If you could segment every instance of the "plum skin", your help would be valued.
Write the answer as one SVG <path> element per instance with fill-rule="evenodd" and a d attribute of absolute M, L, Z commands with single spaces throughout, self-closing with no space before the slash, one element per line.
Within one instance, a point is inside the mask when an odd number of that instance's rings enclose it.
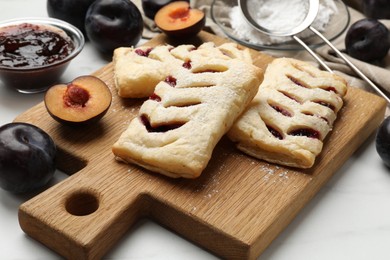
<path fill-rule="evenodd" d="M 143 21 L 141 13 L 135 4 L 127 0 L 96 0 L 89 8 L 86 15 L 85 24 L 86 33 L 92 44 L 104 53 L 111 54 L 115 48 L 135 46 L 140 41 L 143 30 Z"/>
<path fill-rule="evenodd" d="M 75 26 L 82 31 L 85 36 L 85 29 L 84 27 L 86 14 L 89 7 L 95 0 L 47 0 L 47 4 L 46 4 L 48 16 L 63 20 L 70 23 Z"/>
<path fill-rule="evenodd" d="M 366 16 L 370 18 L 381 19 L 389 19 L 390 17 L 390 4 L 389 0 L 362 0 L 362 6 L 363 12 Z"/>
<path fill-rule="evenodd" d="M 345 45 L 347 53 L 351 56 L 357 59 L 368 62 L 381 59 L 386 56 L 390 47 L 390 37 L 388 29 L 380 22 L 375 19 L 367 18 L 359 20 L 353 24 L 351 26 L 347 32 L 345 39 Z"/>
<path fill-rule="evenodd" d="M 383 161 L 386 166 L 390 168 L 390 116 L 383 121 L 377 131 L 375 143 L 377 152 L 380 157 Z"/>
<path fill-rule="evenodd" d="M 181 1 L 179 0 L 142 0 L 142 6 L 145 16 L 153 20 L 155 16 L 155 15 L 158 11 L 160 9 L 164 6 L 172 2 L 177 1 Z M 188 0 L 183 0 L 188 2 L 190 1 Z"/>
<path fill-rule="evenodd" d="M 45 132 L 41 129 L 31 124 L 25 123 L 9 123 L 0 127 L 0 187 L 8 191 L 15 193 L 22 193 L 34 191 L 46 185 L 53 176 L 55 171 L 56 146 L 52 138 Z"/>

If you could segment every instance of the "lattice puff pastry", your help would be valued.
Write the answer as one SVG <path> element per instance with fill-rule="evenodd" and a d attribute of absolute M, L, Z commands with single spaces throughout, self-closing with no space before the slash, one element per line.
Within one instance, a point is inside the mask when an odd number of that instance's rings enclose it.
<path fill-rule="evenodd" d="M 209 42 L 203 44 L 197 48 L 192 45 L 181 45 L 175 48 L 168 45 L 163 45 L 155 47 L 151 47 L 145 46 L 137 48 L 130 48 L 126 47 L 118 48 L 114 51 L 113 57 L 114 71 L 114 82 L 119 96 L 126 98 L 135 98 L 148 97 L 153 93 L 154 89 L 159 82 L 164 80 L 172 71 L 179 67 L 183 67 L 183 62 L 191 60 L 192 56 L 197 55 L 211 58 L 216 57 L 227 60 L 234 58 L 240 59 L 249 63 L 253 63 L 248 49 L 242 49 L 238 48 L 237 44 L 231 43 L 225 43 L 216 48 L 213 43 Z"/>
<path fill-rule="evenodd" d="M 239 118 L 228 133 L 229 138 L 237 143 L 237 147 L 244 152 L 254 157 L 278 164 L 301 168 L 310 168 L 314 163 L 316 157 L 322 150 L 324 139 L 331 130 L 337 114 L 343 104 L 342 97 L 346 94 L 347 88 L 346 81 L 337 75 L 322 71 L 307 63 L 289 58 L 280 58 L 274 60 L 267 68 L 262 83 L 256 96 L 243 114 Z"/>
<path fill-rule="evenodd" d="M 165 74 L 165 80 L 158 83 L 150 98 L 141 105 L 139 116 L 131 121 L 129 126 L 114 145 L 112 149 L 117 159 L 136 164 L 153 171 L 172 177 L 197 178 L 207 165 L 211 157 L 213 149 L 222 136 L 227 132 L 235 120 L 240 115 L 256 94 L 263 75 L 262 70 L 241 58 L 235 58 L 230 54 L 209 44 L 204 44 L 195 50 L 190 46 L 180 46 L 170 50 L 165 46 L 152 49 L 154 57 L 163 57 L 171 63 L 169 75 Z"/>

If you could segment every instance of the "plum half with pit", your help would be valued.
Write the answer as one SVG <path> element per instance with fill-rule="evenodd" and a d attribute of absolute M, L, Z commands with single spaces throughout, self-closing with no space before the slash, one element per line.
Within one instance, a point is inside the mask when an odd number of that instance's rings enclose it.
<path fill-rule="evenodd" d="M 0 127 L 0 187 L 8 191 L 15 193 L 21 193 L 30 192 L 41 188 L 51 180 L 55 171 L 55 165 L 56 147 L 52 138 L 44 131 L 40 128 L 34 125 L 26 123 L 9 123 Z"/>
<path fill-rule="evenodd" d="M 347 53 L 351 56 L 355 58 L 360 60 L 369 62 L 382 59 L 386 56 L 389 50 L 390 46 L 390 37 L 389 30 L 382 23 L 375 19 L 368 18 L 364 18 L 352 24 L 347 33 L 345 39 L 345 44 Z"/>
<path fill-rule="evenodd" d="M 180 38 L 182 39 L 195 36 L 202 30 L 205 25 L 206 18 L 205 14 L 202 10 L 191 8 L 189 3 L 185 1 L 176 1 L 162 7 L 156 14 L 154 20 L 157 27 L 167 35 L 174 38 Z"/>
<path fill-rule="evenodd" d="M 112 54 L 113 50 L 119 47 L 128 47 L 135 46 L 140 41 L 143 30 L 143 21 L 141 13 L 135 4 L 128 0 L 96 0 L 89 8 L 86 15 L 85 26 L 87 36 L 93 45 L 103 53 Z"/>
<path fill-rule="evenodd" d="M 85 125 L 94 123 L 101 119 L 106 113 L 111 105 L 112 97 L 111 92 L 106 83 L 97 77 L 90 75 L 86 75 L 77 77 L 69 83 L 65 84 L 58 84 L 49 88 L 45 95 L 44 99 L 45 107 L 52 118 L 61 123 L 72 126 L 81 125 Z"/>
<path fill-rule="evenodd" d="M 85 34 L 85 18 L 87 11 L 89 7 L 95 0 L 47 0 L 47 4 L 46 4 L 48 15 L 51 17 L 63 20 L 75 26 Z"/>

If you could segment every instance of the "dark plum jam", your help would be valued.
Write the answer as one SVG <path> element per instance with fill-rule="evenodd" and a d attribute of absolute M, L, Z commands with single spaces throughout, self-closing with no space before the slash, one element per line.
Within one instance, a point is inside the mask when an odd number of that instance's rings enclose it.
<path fill-rule="evenodd" d="M 309 138 L 318 139 L 320 139 L 320 133 L 317 131 L 313 129 L 309 128 L 299 128 L 301 129 L 296 129 L 288 133 L 289 135 L 298 136 L 305 136 Z"/>
<path fill-rule="evenodd" d="M 151 100 L 153 100 L 159 102 L 161 101 L 161 97 L 159 96 L 155 93 L 154 93 L 148 98 Z"/>
<path fill-rule="evenodd" d="M 187 61 L 186 61 L 182 64 L 182 68 L 183 67 L 187 69 L 191 69 L 192 67 L 191 61 L 189 60 Z"/>
<path fill-rule="evenodd" d="M 71 39 L 65 35 L 63 31 L 57 32 L 53 27 L 53 30 L 49 27 L 27 23 L 9 26 L 0 28 L 0 66 L 14 68 L 30 68 L 47 65 L 60 61 L 64 59 L 71 54 L 75 47 Z"/>
<path fill-rule="evenodd" d="M 153 49 L 154 48 L 149 48 L 145 50 L 140 49 L 136 49 L 135 52 L 137 54 L 140 56 L 148 57 L 150 53 Z"/>
<path fill-rule="evenodd" d="M 170 75 L 166 77 L 164 81 L 165 82 L 171 86 L 171 87 L 175 87 L 177 83 L 177 79 L 172 76 L 170 76 Z"/>
<path fill-rule="evenodd" d="M 270 133 L 276 138 L 280 140 L 283 140 L 284 139 L 282 134 L 274 128 L 268 125 L 266 125 L 267 128 Z"/>

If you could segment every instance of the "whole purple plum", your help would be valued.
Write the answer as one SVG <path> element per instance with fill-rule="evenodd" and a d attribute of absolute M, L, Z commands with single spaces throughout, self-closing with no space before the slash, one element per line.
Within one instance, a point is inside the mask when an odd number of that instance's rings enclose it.
<path fill-rule="evenodd" d="M 390 38 L 389 31 L 382 23 L 375 19 L 368 18 L 364 18 L 352 24 L 348 30 L 345 39 L 345 45 L 347 53 L 351 56 L 357 59 L 364 61 L 371 61 L 378 60 L 384 58 L 387 54 L 390 47 Z"/>
<path fill-rule="evenodd" d="M 377 152 L 383 161 L 386 166 L 390 167 L 390 117 L 387 117 L 381 124 L 377 130 L 375 143 Z"/>
<path fill-rule="evenodd" d="M 141 13 L 137 7 L 133 2 L 126 0 L 96 0 L 89 8 L 86 15 L 85 26 L 87 35 L 92 44 L 104 53 L 111 54 L 115 48 L 122 47 L 128 47 L 135 46 L 141 38 L 143 30 L 143 21 Z"/>
<path fill-rule="evenodd" d="M 390 0 L 362 0 L 362 6 L 363 12 L 368 18 L 383 19 L 390 19 Z"/>
<path fill-rule="evenodd" d="M 8 191 L 16 193 L 21 193 L 33 191 L 46 185 L 53 176 L 55 169 L 55 163 L 56 147 L 51 137 L 41 129 L 31 124 L 23 123 L 9 123 L 0 127 L 0 187 Z"/>
<path fill-rule="evenodd" d="M 46 4 L 48 15 L 51 17 L 63 20 L 75 26 L 85 34 L 85 30 L 84 25 L 86 13 L 89 7 L 95 0 L 47 0 L 47 4 Z"/>

